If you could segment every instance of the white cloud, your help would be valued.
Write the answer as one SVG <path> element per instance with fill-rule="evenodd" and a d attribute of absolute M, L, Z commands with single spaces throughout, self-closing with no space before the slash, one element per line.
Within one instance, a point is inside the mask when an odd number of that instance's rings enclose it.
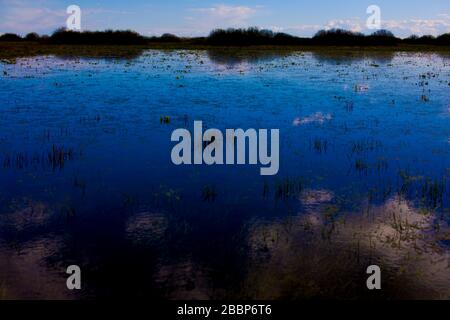
<path fill-rule="evenodd" d="M 318 30 L 323 28 L 323 26 L 314 24 L 301 24 L 297 25 L 293 25 L 284 27 L 280 26 L 269 26 L 264 28 L 267 29 L 271 30 L 275 32 L 281 32 L 299 36 L 310 36 L 316 33 Z"/>
<path fill-rule="evenodd" d="M 60 8 L 54 9 L 46 7 L 44 2 L 40 1 L 35 2 L 20 0 L 0 0 L 0 6 L 2 9 L 0 13 L 0 33 L 5 33 L 9 32 L 25 34 L 29 32 L 48 33 L 65 26 L 68 16 L 65 5 L 61 5 Z M 98 17 L 102 16 L 115 15 L 133 14 L 132 12 L 120 10 L 114 10 L 98 8 L 82 8 L 82 27 L 97 29 L 96 26 L 88 25 L 90 21 L 98 21 Z M 93 17 L 88 20 L 83 18 L 90 16 Z M 87 24 L 83 25 L 85 21 Z"/>
<path fill-rule="evenodd" d="M 137 30 L 147 34 L 160 34 L 169 32 L 184 36 L 199 36 L 208 34 L 213 28 L 246 27 L 254 25 L 251 20 L 258 16 L 267 16 L 271 12 L 264 12 L 264 7 L 258 6 L 230 5 L 220 4 L 218 5 L 187 9 L 186 15 L 181 22 L 167 21 L 167 26 L 159 24 L 151 28 L 141 27 Z M 47 0 L 32 1 L 28 0 L 0 0 L 0 33 L 12 32 L 24 34 L 33 31 L 44 33 L 51 32 L 57 28 L 65 25 L 67 17 L 65 6 L 49 8 Z M 443 12 L 430 19 L 413 18 L 400 20 L 382 20 L 382 27 L 390 30 L 397 36 L 404 37 L 413 34 L 421 35 L 428 34 L 436 35 L 450 32 L 450 13 Z M 284 32 L 302 36 L 311 36 L 321 29 L 341 28 L 358 32 L 371 33 L 372 29 L 367 31 L 365 17 L 356 17 L 330 20 L 323 23 L 297 24 L 284 24 L 272 25 L 268 21 L 266 26 L 260 25 L 258 26 L 280 32 Z M 83 8 L 82 13 L 82 22 L 86 29 L 123 28 L 133 28 L 133 25 L 127 25 L 133 22 L 133 15 L 140 15 L 136 12 L 132 12 L 99 8 Z M 123 19 L 120 26 L 117 25 L 119 15 L 128 15 L 127 19 Z"/>
<path fill-rule="evenodd" d="M 419 35 L 432 35 L 436 36 L 445 33 L 450 32 L 450 14 L 443 13 L 438 15 L 436 19 L 415 19 L 393 20 L 382 20 L 382 28 L 390 30 L 397 36 L 402 37 L 406 37 L 414 34 Z M 358 18 L 350 18 L 348 19 L 339 19 L 331 20 L 322 25 L 314 24 L 303 24 L 283 27 L 279 26 L 271 28 L 273 30 L 277 30 L 303 36 L 311 36 L 321 29 L 326 29 L 339 28 L 349 30 L 356 32 L 371 33 L 374 31 L 366 29 L 365 20 Z"/>
<path fill-rule="evenodd" d="M 362 32 L 364 29 L 361 19 L 357 18 L 353 18 L 349 19 L 337 19 L 328 21 L 327 23 L 324 27 L 324 29 L 332 29 L 337 28 L 349 30 L 355 32 Z"/>
<path fill-rule="evenodd" d="M 322 29 L 326 29 L 327 30 L 335 28 L 350 30 L 354 32 L 363 32 L 364 28 L 364 25 L 359 18 L 354 18 L 350 19 L 339 19 L 331 20 L 323 24 L 304 24 L 292 25 L 283 27 L 279 26 L 271 26 L 266 28 L 278 32 L 284 32 L 300 36 L 312 36 L 318 31 Z"/>
<path fill-rule="evenodd" d="M 274 32 L 285 32 L 285 29 L 283 27 L 275 26 L 266 26 L 268 27 L 264 27 L 264 29 L 270 30 Z"/>
<path fill-rule="evenodd" d="M 202 8 L 195 8 L 190 11 L 196 12 L 200 14 L 200 18 L 206 19 L 217 24 L 223 24 L 227 26 L 239 26 L 247 23 L 247 20 L 256 13 L 256 9 L 254 8 L 243 6 L 237 6 L 219 5 L 214 7 Z"/>
<path fill-rule="evenodd" d="M 221 4 L 219 5 L 208 7 L 192 8 L 188 9 L 189 15 L 184 17 L 185 24 L 183 26 L 175 27 L 159 27 L 148 30 L 147 34 L 154 35 L 159 35 L 166 32 L 176 34 L 182 36 L 203 36 L 208 34 L 212 30 L 217 28 L 246 27 L 250 26 L 250 19 L 256 15 L 262 7 L 258 6 L 251 7 L 238 5 L 234 6 Z"/>
<path fill-rule="evenodd" d="M 65 25 L 67 17 L 65 10 L 54 10 L 42 7 L 30 7 L 22 5 L 22 3 L 18 1 L 19 2 L 13 2 L 7 7 L 3 6 L 3 11 L 1 14 L 0 27 L 0 31 L 3 32 L 25 33 L 34 31 L 39 32 L 45 32 L 51 29 L 55 29 Z"/>
<path fill-rule="evenodd" d="M 446 14 L 441 14 L 438 19 L 418 19 L 396 20 L 392 20 L 382 21 L 383 28 L 389 29 L 395 34 L 407 36 L 412 34 L 421 35 L 433 35 L 435 36 L 443 33 L 450 32 L 450 15 Z"/>
<path fill-rule="evenodd" d="M 202 8 L 195 8 L 189 9 L 192 15 L 185 18 L 188 24 L 187 28 L 191 30 L 195 33 L 206 33 L 215 28 L 244 27 L 248 27 L 250 18 L 252 18 L 258 11 L 259 7 L 238 6 L 222 5 Z"/>

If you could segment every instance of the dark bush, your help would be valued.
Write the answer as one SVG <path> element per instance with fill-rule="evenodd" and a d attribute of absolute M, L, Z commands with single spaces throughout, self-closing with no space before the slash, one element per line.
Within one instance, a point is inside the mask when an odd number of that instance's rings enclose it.
<path fill-rule="evenodd" d="M 154 36 L 148 39 L 149 42 L 164 43 L 175 43 L 180 42 L 183 40 L 174 34 L 166 33 L 159 37 Z"/>
<path fill-rule="evenodd" d="M 231 28 L 226 30 L 222 29 L 217 29 L 212 31 L 208 37 L 207 42 L 212 45 L 235 45 L 239 46 L 252 45 L 269 45 L 274 43 L 274 38 L 275 34 L 269 30 L 261 30 L 254 27 L 246 29 L 233 29 Z"/>
<path fill-rule="evenodd" d="M 365 37 L 362 33 L 356 33 L 351 31 L 340 29 L 332 29 L 330 30 L 321 30 L 316 33 L 312 40 L 314 44 L 327 45 L 362 45 L 366 44 Z"/>
<path fill-rule="evenodd" d="M 381 29 L 382 30 L 378 30 L 371 34 L 373 35 L 370 35 L 374 37 L 389 38 L 395 38 L 394 34 L 390 31 L 389 30 Z"/>
<path fill-rule="evenodd" d="M 127 30 L 128 31 L 114 31 L 110 30 L 102 31 L 94 31 L 96 32 L 86 31 L 82 32 L 70 31 L 59 29 L 52 34 L 49 39 L 49 43 L 60 44 L 79 44 L 102 45 L 132 45 L 145 44 L 148 40 L 136 32 Z"/>
<path fill-rule="evenodd" d="M 395 45 L 399 43 L 400 39 L 396 38 L 392 32 L 387 30 L 382 29 L 377 31 L 370 35 L 366 37 L 366 40 L 367 44 L 372 45 Z"/>
<path fill-rule="evenodd" d="M 180 42 L 181 40 L 180 38 L 175 35 L 169 33 L 165 33 L 160 37 L 160 41 L 163 42 Z"/>
<path fill-rule="evenodd" d="M 294 36 L 284 33 L 276 33 L 274 37 L 274 43 L 277 45 L 307 45 L 311 44 L 311 39 L 307 38 L 303 38 Z"/>
<path fill-rule="evenodd" d="M 436 38 L 436 41 L 438 45 L 443 45 L 450 46 L 450 33 L 446 33 L 441 35 Z"/>
<path fill-rule="evenodd" d="M 24 39 L 27 41 L 39 41 L 40 39 L 39 35 L 37 33 L 33 32 L 32 33 L 28 33 L 25 37 Z"/>
<path fill-rule="evenodd" d="M 21 41 L 24 39 L 17 34 L 7 33 L 0 36 L 0 41 L 5 42 L 16 42 Z"/>
<path fill-rule="evenodd" d="M 311 39 L 302 38 L 283 33 L 276 33 L 270 30 L 263 29 L 259 29 L 255 27 L 251 27 L 246 29 L 217 29 L 212 31 L 206 39 L 206 43 L 212 45 L 236 46 L 259 45 L 288 45 L 309 44 Z"/>
<path fill-rule="evenodd" d="M 426 35 L 419 37 L 415 35 L 413 35 L 403 40 L 403 42 L 408 44 L 425 45 L 433 45 L 437 44 L 437 41 L 435 37 L 430 35 Z"/>
<path fill-rule="evenodd" d="M 426 35 L 421 37 L 416 36 L 418 35 L 413 35 L 403 40 L 403 42 L 408 44 L 423 45 L 441 45 L 450 46 L 450 33 L 446 33 L 441 35 L 436 38 L 436 37 L 430 35 Z"/>

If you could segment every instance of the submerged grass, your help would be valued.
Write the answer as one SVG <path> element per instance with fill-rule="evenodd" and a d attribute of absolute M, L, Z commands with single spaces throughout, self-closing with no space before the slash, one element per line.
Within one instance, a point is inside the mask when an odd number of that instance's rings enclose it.
<path fill-rule="evenodd" d="M 73 149 L 53 144 L 50 150 L 46 152 L 38 153 L 34 153 L 20 152 L 9 154 L 4 154 L 2 164 L 5 169 L 11 168 L 20 170 L 21 169 L 25 169 L 29 167 L 35 167 L 39 166 L 46 167 L 48 166 L 54 169 L 62 169 L 67 161 L 73 160 L 75 156 L 82 153 L 75 153 Z"/>
<path fill-rule="evenodd" d="M 303 178 L 299 177 L 300 178 L 290 178 L 288 177 L 283 180 L 276 183 L 275 188 L 275 200 L 285 200 L 297 197 L 301 192 L 304 188 L 305 183 Z M 264 194 L 266 194 L 270 191 L 268 187 L 265 183 L 264 188 Z"/>

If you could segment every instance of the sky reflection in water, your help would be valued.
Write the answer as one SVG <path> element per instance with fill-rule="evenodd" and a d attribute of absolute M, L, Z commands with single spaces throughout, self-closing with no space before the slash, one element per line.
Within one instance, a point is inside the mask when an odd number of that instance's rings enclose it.
<path fill-rule="evenodd" d="M 379 298 L 426 297 L 450 297 L 448 230 L 450 142 L 449 58 L 433 53 L 348 54 L 340 55 L 304 52 L 232 54 L 221 51 L 146 51 L 140 56 L 124 59 L 42 57 L 18 59 L 16 64 L 0 64 L 1 77 L 0 150 L 0 298 L 78 298 L 100 296 L 145 296 L 175 298 L 250 298 L 369 297 L 365 287 L 365 266 L 376 261 L 390 279 Z M 275 177 L 260 177 L 258 166 L 174 166 L 170 160 L 170 132 L 179 127 L 193 128 L 193 120 L 201 120 L 208 128 L 280 128 L 280 171 Z M 65 269 L 70 263 L 82 266 L 84 288 L 80 294 L 65 290 Z M 170 116 L 169 124 L 161 124 L 160 116 Z"/>

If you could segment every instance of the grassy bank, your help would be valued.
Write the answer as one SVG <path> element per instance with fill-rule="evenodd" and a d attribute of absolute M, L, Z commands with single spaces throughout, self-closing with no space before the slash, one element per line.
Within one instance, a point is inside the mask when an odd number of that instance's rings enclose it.
<path fill-rule="evenodd" d="M 400 51 L 413 52 L 436 52 L 445 55 L 450 55 L 450 46 L 408 45 L 404 44 L 393 46 L 365 46 L 361 47 L 355 46 L 304 46 L 300 45 L 288 46 L 269 46 L 265 45 L 253 46 L 216 46 L 200 45 L 189 42 L 167 43 L 154 43 L 142 45 L 67 45 L 45 44 L 34 42 L 0 42 L 0 58 L 6 62 L 12 62 L 15 58 L 49 55 L 75 57 L 101 57 L 134 58 L 139 56 L 145 50 L 155 49 L 162 50 L 209 50 L 232 54 L 246 54 L 246 53 L 267 51 L 285 53 L 296 51 L 324 52 L 329 54 L 370 53 L 396 52 Z"/>

